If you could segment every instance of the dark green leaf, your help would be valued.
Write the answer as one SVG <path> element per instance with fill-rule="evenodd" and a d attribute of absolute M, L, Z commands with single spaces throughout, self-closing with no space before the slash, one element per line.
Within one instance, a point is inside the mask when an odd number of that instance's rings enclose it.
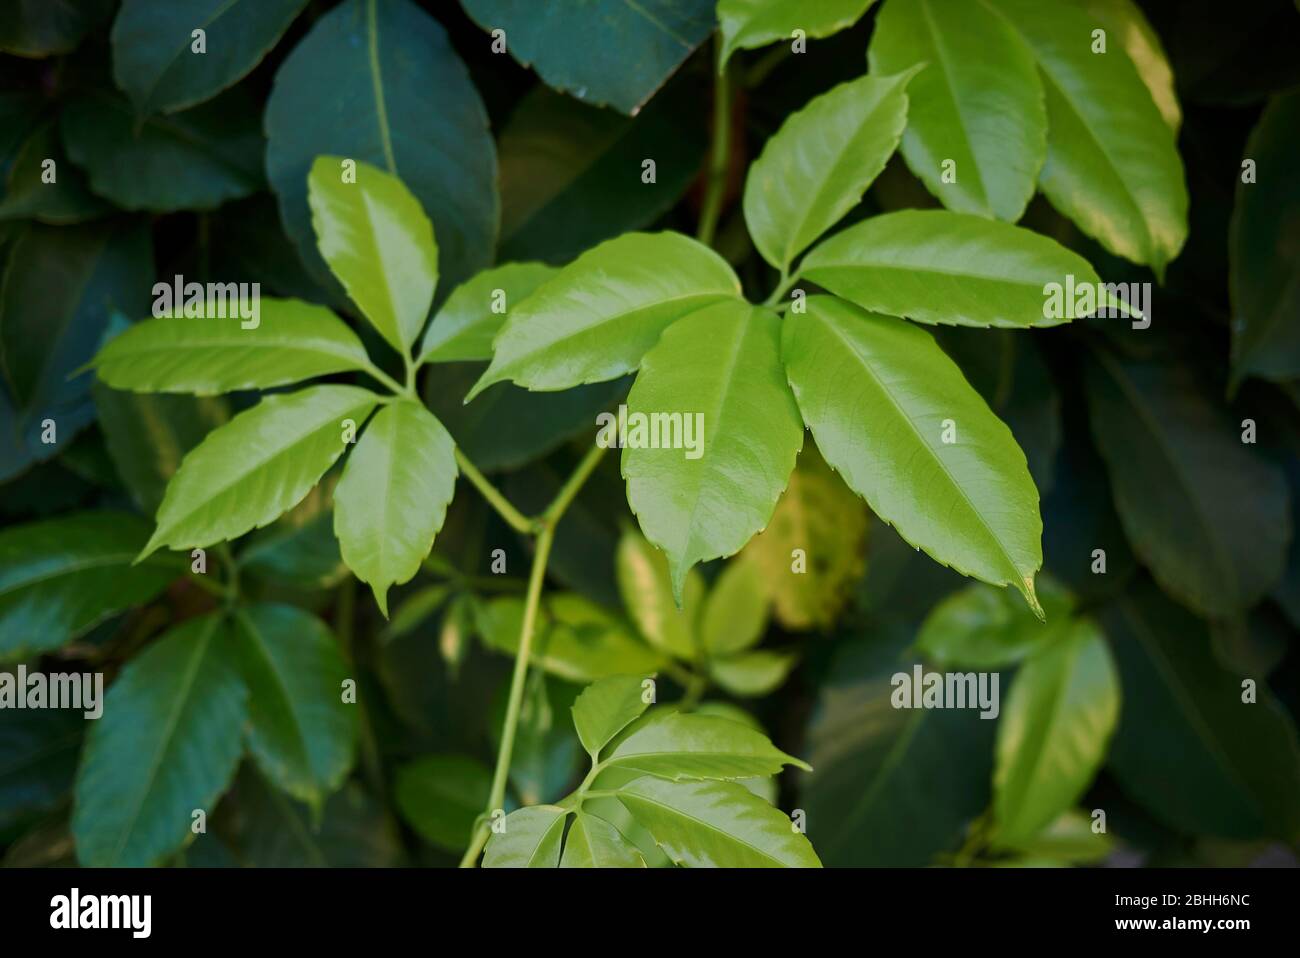
<path fill-rule="evenodd" d="M 420 835 L 439 847 L 449 851 L 457 851 L 467 847 L 476 818 L 487 804 L 491 783 L 491 771 L 477 760 L 464 755 L 425 755 L 398 768 L 395 781 L 395 799 L 402 816 Z"/>

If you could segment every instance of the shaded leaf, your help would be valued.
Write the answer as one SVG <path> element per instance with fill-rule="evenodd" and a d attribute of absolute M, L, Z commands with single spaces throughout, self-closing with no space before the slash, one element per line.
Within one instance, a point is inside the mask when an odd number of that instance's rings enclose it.
<path fill-rule="evenodd" d="M 394 787 L 397 806 L 403 817 L 420 835 L 437 846 L 449 851 L 458 851 L 468 846 L 475 821 L 487 803 L 491 784 L 491 771 L 478 760 L 465 756 L 448 754 L 423 756 L 397 768 Z"/>
<path fill-rule="evenodd" d="M 627 529 L 620 538 L 616 554 L 616 569 L 618 586 L 624 605 L 640 633 L 653 647 L 677 658 L 689 661 L 698 657 L 700 650 L 696 626 L 705 595 L 704 583 L 697 572 L 688 572 L 682 591 L 682 602 L 679 608 L 674 599 L 666 555 L 633 530 Z"/>

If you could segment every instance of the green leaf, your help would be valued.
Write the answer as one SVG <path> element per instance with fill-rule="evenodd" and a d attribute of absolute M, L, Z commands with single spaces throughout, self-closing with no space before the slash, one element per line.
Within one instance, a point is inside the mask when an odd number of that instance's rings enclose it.
<path fill-rule="evenodd" d="M 928 64 L 908 85 L 907 129 L 903 136 L 902 153 L 908 165 L 937 199 L 954 211 L 1014 222 L 1020 218 L 1033 193 L 1047 150 L 1047 118 L 1042 87 L 1033 58 L 1012 28 L 980 3 L 967 0 L 890 0 L 879 14 L 869 50 L 870 67 L 873 73 L 897 73 L 919 64 Z M 945 178 L 945 163 L 952 175 Z"/>
<path fill-rule="evenodd" d="M 493 363 L 466 398 L 467 402 L 491 384 L 509 379 L 529 389 L 548 391 L 612 379 L 634 370 L 669 324 L 716 301 L 740 296 L 740 284 L 730 267 L 714 251 L 679 233 L 629 233 L 590 249 L 517 307 L 496 337 Z"/>
<path fill-rule="evenodd" d="M 285 228 L 311 272 L 324 279 L 327 270 L 317 250 L 307 195 L 309 171 L 319 154 L 344 157 L 373 165 L 402 180 L 431 220 L 439 248 L 439 273 L 450 289 L 489 264 L 495 247 L 499 206 L 495 150 L 481 100 L 442 26 L 410 0 L 346 0 L 319 18 L 278 69 L 265 114 L 267 176 L 277 196 Z"/>
<path fill-rule="evenodd" d="M 804 438 L 801 419 L 781 366 L 780 317 L 769 311 L 735 300 L 702 310 L 672 325 L 645 357 L 627 402 L 629 428 L 618 438 L 625 443 L 621 463 L 628 486 L 628 501 L 648 539 L 667 552 L 674 596 L 680 600 L 686 574 L 696 562 L 736 553 L 767 524 L 788 481 Z M 680 417 L 680 428 L 667 417 Z"/>
<path fill-rule="evenodd" d="M 624 837 L 615 826 L 602 818 L 579 810 L 567 836 L 560 864 L 561 868 L 647 868 L 644 858 L 634 845 Z"/>
<path fill-rule="evenodd" d="M 602 748 L 624 728 L 643 713 L 649 703 L 644 698 L 643 686 L 647 677 L 636 675 L 611 677 L 591 684 L 577 697 L 572 709 L 574 725 L 580 741 L 595 762 Z"/>
<path fill-rule="evenodd" d="M 526 299 L 534 290 L 556 274 L 559 270 L 541 263 L 510 263 L 481 272 L 453 292 L 434 317 L 421 343 L 418 363 L 475 360 L 490 360 L 492 356 L 492 341 L 514 306 Z"/>
<path fill-rule="evenodd" d="M 1134 0 L 1075 0 L 1112 36 L 1117 38 L 1131 59 L 1165 121 L 1176 135 L 1181 125 L 1182 115 L 1177 98 L 1173 73 L 1158 36 Z"/>
<path fill-rule="evenodd" d="M 580 749 L 572 727 L 572 708 L 580 690 L 577 685 L 556 678 L 541 670 L 534 670 L 528 676 L 520 708 L 508 782 L 522 805 L 540 804 L 552 797 L 563 795 L 572 784 Z M 490 741 L 494 749 L 499 750 L 508 707 L 509 683 L 503 682 L 493 700 L 489 723 Z"/>
<path fill-rule="evenodd" d="M 196 317 L 178 306 L 167 315 L 138 322 L 104 346 L 93 361 L 100 378 L 113 388 L 147 392 L 181 392 L 210 396 L 247 389 L 266 389 L 332 373 L 365 369 L 371 364 L 359 337 L 329 310 L 300 300 L 260 298 L 256 327 L 236 313 L 233 298 L 196 302 L 193 311 L 204 314 Z"/>
<path fill-rule="evenodd" d="M 352 386 L 322 385 L 287 394 L 269 396 L 212 433 L 185 458 L 169 485 L 157 515 L 157 528 L 142 553 L 144 557 L 161 547 L 188 548 L 229 540 L 267 524 L 299 502 L 346 449 L 346 432 L 356 433 L 378 401 L 376 394 Z"/>
<path fill-rule="evenodd" d="M 197 809 L 210 814 L 235 773 L 241 751 L 243 727 L 249 716 L 246 689 L 230 659 L 229 626 L 219 615 L 210 615 L 188 621 L 172 630 L 128 664 L 106 694 L 103 717 L 90 729 L 75 789 L 72 828 L 80 864 L 90 867 L 138 867 L 154 864 L 191 838 L 192 812 Z"/>
<path fill-rule="evenodd" d="M 124 0 L 111 29 L 114 82 L 128 94 L 138 113 L 173 112 L 204 101 L 248 74 L 266 55 L 305 5 L 307 0 L 173 0 L 162 5 L 154 0 Z M 192 33 L 196 29 L 203 29 L 213 49 L 195 52 Z"/>
<path fill-rule="evenodd" d="M 357 729 L 354 706 L 343 702 L 342 689 L 349 672 L 334 636 L 323 621 L 293 606 L 261 603 L 238 610 L 233 625 L 233 645 L 239 668 L 250 693 L 250 750 L 264 773 L 282 791 L 317 808 L 341 783 L 353 763 Z"/>
<path fill-rule="evenodd" d="M 321 484 L 312 489 L 300 503 L 266 528 L 254 532 L 239 554 L 240 570 L 257 578 L 309 590 L 328 589 L 350 574 L 341 556 L 334 530 L 331 481 L 328 476 Z"/>
<path fill-rule="evenodd" d="M 728 782 L 671 782 L 643 777 L 619 790 L 619 799 L 650 833 L 674 862 L 691 867 L 820 867 L 820 862 L 807 838 L 796 830 L 786 815 L 739 784 Z"/>
<path fill-rule="evenodd" d="M 1018 663 L 1027 657 L 1060 641 L 1062 632 L 1068 629 L 1072 603 L 1070 596 L 1046 576 L 1038 582 L 1038 594 L 1047 618 L 1046 624 L 1027 613 L 1023 604 L 1005 590 L 974 584 L 946 598 L 929 613 L 920 629 L 914 648 L 935 665 L 971 669 L 998 670 Z"/>
<path fill-rule="evenodd" d="M 1048 155 L 1040 177 L 1040 187 L 1055 207 L 1112 253 L 1151 267 L 1159 278 L 1181 248 L 1187 236 L 1188 194 L 1174 136 L 1129 56 L 1121 45 L 1109 44 L 1105 53 L 1093 53 L 1091 37 L 1096 21 L 1073 4 L 1043 4 L 1035 0 L 981 0 L 1020 36 L 1039 66 L 1046 95 L 1048 122 Z"/>
<path fill-rule="evenodd" d="M 723 43 L 719 70 L 736 50 L 757 48 L 781 40 L 791 40 L 796 29 L 809 38 L 824 38 L 852 26 L 876 0 L 822 0 L 814 4 L 792 4 L 785 0 L 718 0 L 717 12 Z"/>
<path fill-rule="evenodd" d="M 1029 657 L 1017 672 L 998 726 L 993 805 L 999 835 L 1007 842 L 1028 842 L 1079 799 L 1103 762 L 1121 707 L 1118 675 L 1103 633 L 1089 620 L 1076 620 Z"/>
<path fill-rule="evenodd" d="M 727 655 L 748 649 L 759 642 L 767 628 L 769 603 L 765 589 L 763 573 L 756 562 L 741 557 L 726 564 L 705 601 L 700 620 L 700 633 L 704 649 L 709 656 Z"/>
<path fill-rule="evenodd" d="M 229 417 L 227 404 L 222 399 L 145 394 L 114 390 L 98 382 L 92 389 L 108 453 L 135 501 L 145 512 L 154 513 L 162 500 L 167 482 L 180 466 L 183 456 L 213 430 L 226 423 Z"/>
<path fill-rule="evenodd" d="M 635 638 L 622 623 L 594 604 L 575 594 L 560 593 L 547 596 L 540 608 L 532 655 L 533 663 L 551 674 L 574 682 L 588 682 L 614 675 L 655 673 L 664 663 L 664 657 Z M 523 601 L 510 596 L 485 603 L 479 609 L 478 629 L 484 643 L 493 649 L 512 656 L 517 653 L 523 614 Z"/>
<path fill-rule="evenodd" d="M 1094 831 L 1089 817 L 1076 810 L 1071 810 L 1061 815 L 1045 829 L 1025 841 L 1003 841 L 1001 836 L 994 835 L 992 841 L 996 847 L 1016 852 L 1031 859 L 1043 859 L 1082 863 L 1099 861 L 1109 856 L 1116 844 L 1108 833 Z"/>
<path fill-rule="evenodd" d="M 874 217 L 838 233 L 817 246 L 804 260 L 799 274 L 864 308 L 929 324 L 1016 328 L 1053 326 L 1093 314 L 1095 308 L 1064 295 L 1071 276 L 1076 289 L 1088 285 L 1095 295 L 1100 280 L 1086 260 L 1049 238 L 1026 229 L 972 215 L 936 210 L 907 210 Z M 1047 295 L 1050 283 L 1061 290 L 1054 296 Z"/>
<path fill-rule="evenodd" d="M 795 469 L 767 527 L 744 548 L 740 559 L 757 567 L 763 589 L 769 597 L 776 619 L 789 630 L 831 627 L 850 596 L 850 587 L 862 577 L 869 520 L 867 508 L 826 463 L 813 442 L 805 442 Z"/>
<path fill-rule="evenodd" d="M 1041 618 L 1032 580 L 1041 565 L 1041 526 L 1037 495 L 1024 456 L 1008 431 L 928 334 L 912 324 L 865 312 L 833 298 L 817 296 L 807 300 L 807 313 L 786 318 L 783 349 L 788 375 L 801 411 L 826 460 L 886 523 L 896 526 L 902 537 L 946 566 L 995 585 L 1014 585 Z"/>
<path fill-rule="evenodd" d="M 690 779 L 737 779 L 778 774 L 786 763 L 808 770 L 805 763 L 779 750 L 760 732 L 728 719 L 660 710 L 649 714 L 623 735 L 602 764 L 608 769 L 632 770 L 675 781 Z"/>
<path fill-rule="evenodd" d="M 59 136 L 57 118 L 51 118 L 33 132 L 25 141 L 15 156 L 0 209 L 0 221 L 31 218 L 43 223 L 61 225 L 94 219 L 113 211 L 110 205 L 90 192 L 77 168 L 67 161 Z M 57 180 L 46 183 L 43 178 L 47 171 L 47 161 L 53 162 Z"/>
<path fill-rule="evenodd" d="M 0 661 L 24 658 L 59 646 L 117 612 L 146 603 L 179 575 L 179 569 L 172 563 L 159 560 L 131 565 L 148 535 L 147 523 L 127 513 L 105 511 L 75 513 L 27 524 L 10 526 L 0 533 Z"/>
<path fill-rule="evenodd" d="M 458 851 L 468 846 L 476 819 L 488 802 L 492 776 L 491 771 L 478 760 L 466 756 L 448 754 L 424 756 L 401 766 L 396 770 L 394 790 L 396 804 L 403 818 L 423 837 L 435 845 L 448 851 Z"/>
<path fill-rule="evenodd" d="M 1240 441 L 1240 428 L 1223 408 L 1209 398 L 1197 374 L 1189 368 L 1127 362 L 1097 350 L 1085 373 L 1092 431 L 1111 478 L 1116 507 L 1129 542 L 1163 587 L 1189 606 L 1211 617 L 1225 617 L 1246 609 L 1269 591 L 1284 572 L 1290 525 L 1288 488 L 1282 472 Z"/>
<path fill-rule="evenodd" d="M 113 6 L 112 0 L 84 0 L 76 4 L 52 3 L 47 0 L 15 0 L 0 9 L 0 50 L 24 57 L 36 58 L 73 51 L 85 34 L 110 17 Z"/>
<path fill-rule="evenodd" d="M 1256 162 L 1256 183 L 1238 182 L 1230 232 L 1230 279 L 1233 311 L 1232 334 L 1232 376 L 1234 385 L 1251 375 L 1276 381 L 1300 376 L 1300 281 L 1300 253 L 1288 239 L 1300 222 L 1300 190 L 1290 169 L 1300 144 L 1300 91 L 1273 97 L 1246 144 L 1244 156 Z"/>
<path fill-rule="evenodd" d="M 13 245 L 7 259 L 3 292 L 0 296 L 0 352 L 14 407 L 14 447 L 20 442 L 33 459 L 43 460 L 65 449 L 78 431 L 94 419 L 90 394 L 92 377 L 76 373 L 91 358 L 108 328 L 114 307 L 123 311 L 146 310 L 153 263 L 149 231 L 139 222 L 126 222 L 61 228 L 30 226 Z M 52 419 L 57 426 L 56 443 L 46 444 L 41 438 L 43 420 Z"/>
<path fill-rule="evenodd" d="M 1215 662 L 1206 626 L 1150 586 L 1130 592 L 1106 609 L 1103 622 L 1112 640 L 1126 700 L 1111 750 L 1109 768 L 1126 794 L 1159 819 L 1183 831 L 1241 840 L 1274 837 L 1293 844 L 1300 836 L 1300 748 L 1293 719 L 1261 680 L 1255 702 L 1245 702 L 1242 679 Z"/>
<path fill-rule="evenodd" d="M 905 709 L 893 707 L 893 675 L 910 674 L 918 660 L 904 652 L 913 635 L 908 628 L 897 635 L 875 634 L 840 645 L 826 673 L 831 683 L 822 689 L 809 732 L 808 756 L 816 770 L 804 779 L 802 795 L 810 836 L 829 865 L 863 867 L 920 867 L 935 864 L 937 854 L 958 849 L 969 822 L 987 808 L 995 721 L 981 719 L 974 709 Z"/>
<path fill-rule="evenodd" d="M 431 224 L 419 202 L 398 178 L 366 163 L 356 163 L 349 177 L 346 171 L 347 161 L 334 156 L 320 156 L 313 162 L 308 179 L 308 198 L 319 252 L 363 314 L 395 349 L 405 356 L 424 326 L 438 281 L 438 252 Z"/>
<path fill-rule="evenodd" d="M 503 30 L 508 51 L 523 67 L 533 66 L 546 85 L 596 105 L 608 104 L 633 116 L 714 28 L 713 0 L 590 0 L 579 5 L 556 4 L 540 15 L 531 0 L 462 0 L 465 10 L 484 30 Z"/>
<path fill-rule="evenodd" d="M 87 724 L 83 712 L 64 709 L 9 710 L 0 726 L 0 829 L 7 833 L 15 826 L 56 807 L 71 789 Z"/>
<path fill-rule="evenodd" d="M 709 660 L 709 675 L 717 684 L 731 694 L 741 697 L 757 697 L 766 695 L 781 685 L 798 662 L 798 656 L 793 653 L 761 649 L 736 655 L 717 658 Z"/>
<path fill-rule="evenodd" d="M 501 130 L 498 145 L 501 169 L 502 223 L 499 259 L 564 263 L 598 243 L 629 231 L 647 227 L 674 206 L 699 174 L 707 146 L 707 115 L 699 108 L 696 84 L 686 78 L 660 92 L 634 119 L 609 110 L 589 106 L 539 85 L 522 98 Z M 653 176 L 648 183 L 646 160 L 654 160 Z"/>
<path fill-rule="evenodd" d="M 335 493 L 335 527 L 344 560 L 359 579 L 371 585 L 381 611 L 387 616 L 387 591 L 391 585 L 409 581 L 419 569 L 445 519 L 446 508 L 453 495 L 457 473 L 454 442 L 440 422 L 419 403 L 402 400 L 383 406 L 367 427 L 345 467 Z"/>
<path fill-rule="evenodd" d="M 482 867 L 529 868 L 557 868 L 567 811 L 555 805 L 539 805 L 519 809 L 506 816 L 502 823 L 504 831 L 492 834 L 484 852 Z"/>
<path fill-rule="evenodd" d="M 700 652 L 696 631 L 696 625 L 706 590 L 698 572 L 690 571 L 685 578 L 680 607 L 674 600 L 666 556 L 633 529 L 627 529 L 621 537 L 616 551 L 616 567 L 618 587 L 626 609 L 640 632 L 652 646 L 676 658 L 688 661 L 696 659 Z"/>
<path fill-rule="evenodd" d="M 459 600 L 459 596 L 454 597 L 452 586 L 442 583 L 426 586 L 404 598 L 393 612 L 387 625 L 381 634 L 381 639 L 385 644 L 411 633 L 422 625 L 438 612 L 450 599 Z"/>
<path fill-rule="evenodd" d="M 751 167 L 746 180 L 743 205 L 746 223 L 757 248 L 768 262 L 785 272 L 796 257 L 857 204 L 895 150 L 907 121 L 908 99 L 905 91 L 916 68 L 890 76 L 866 76 L 837 86 L 787 118 Z"/>
<path fill-rule="evenodd" d="M 212 210 L 229 200 L 249 196 L 265 185 L 262 167 L 263 137 L 258 121 L 258 107 L 249 90 L 241 87 L 183 113 L 139 119 L 123 97 L 98 92 L 81 95 L 66 104 L 60 121 L 64 144 L 71 160 L 85 171 L 93 191 L 123 209 L 162 212 L 177 210 Z"/>

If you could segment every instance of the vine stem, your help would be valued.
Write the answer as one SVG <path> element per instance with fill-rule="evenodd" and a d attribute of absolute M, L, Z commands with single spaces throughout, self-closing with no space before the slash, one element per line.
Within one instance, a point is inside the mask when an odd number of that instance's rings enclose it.
<path fill-rule="evenodd" d="M 488 502 L 509 525 L 518 532 L 531 535 L 537 531 L 537 524 L 525 516 L 509 502 L 473 464 L 457 445 L 455 452 L 455 458 L 461 471 L 478 490 Z"/>
<path fill-rule="evenodd" d="M 604 454 L 605 446 L 593 445 L 566 481 L 550 504 L 536 521 L 528 520 L 520 514 L 484 480 L 485 484 L 525 524 L 523 531 L 536 533 L 536 547 L 529 576 L 519 643 L 515 658 L 502 732 L 487 807 L 476 823 L 471 841 L 460 863 L 460 867 L 474 867 L 490 835 L 490 816 L 503 806 L 514 744 L 531 657 L 531 652 L 546 570 L 558 523 Z"/>
<path fill-rule="evenodd" d="M 712 146 L 706 191 L 696 237 L 703 244 L 712 246 L 720 215 L 729 170 L 731 121 L 731 90 L 728 66 L 715 71 Z M 722 41 L 720 34 L 717 41 L 717 62 L 721 64 Z"/>

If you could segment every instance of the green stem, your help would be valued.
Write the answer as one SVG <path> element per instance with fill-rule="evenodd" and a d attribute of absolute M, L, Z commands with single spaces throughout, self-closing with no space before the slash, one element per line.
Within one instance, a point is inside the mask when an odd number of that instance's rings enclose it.
<path fill-rule="evenodd" d="M 404 387 L 393 378 L 370 362 L 362 369 L 389 389 L 395 394 L 414 398 L 414 393 L 410 386 Z"/>
<path fill-rule="evenodd" d="M 542 524 L 553 526 L 566 511 L 605 453 L 606 447 L 599 445 L 593 445 L 580 462 L 558 493 L 553 501 L 541 515 L 540 520 Z"/>
<path fill-rule="evenodd" d="M 781 301 L 798 280 L 798 273 L 790 274 L 787 269 L 782 271 L 775 289 L 762 305 L 771 308 L 776 308 Z"/>
<path fill-rule="evenodd" d="M 711 155 L 705 196 L 696 237 L 706 245 L 712 245 L 716 233 L 729 172 L 731 121 L 731 95 L 729 71 L 729 66 L 715 72 L 715 84 Z M 720 63 L 722 41 L 719 35 L 717 46 Z"/>
<path fill-rule="evenodd" d="M 530 658 L 538 609 L 540 602 L 546 567 L 554 538 L 554 526 L 549 524 L 543 527 L 537 538 L 536 551 L 531 568 L 518 649 L 516 655 L 503 727 L 486 813 L 488 817 L 504 803 L 505 792 Z M 475 831 L 474 839 L 461 862 L 461 867 L 472 867 L 488 838 L 489 826 L 487 820 L 480 820 Z"/>
<path fill-rule="evenodd" d="M 455 451 L 456 460 L 461 471 L 505 521 L 515 530 L 524 534 L 533 534 L 536 530 L 536 523 L 525 516 L 510 503 L 482 474 L 464 454 L 458 446 Z"/>

